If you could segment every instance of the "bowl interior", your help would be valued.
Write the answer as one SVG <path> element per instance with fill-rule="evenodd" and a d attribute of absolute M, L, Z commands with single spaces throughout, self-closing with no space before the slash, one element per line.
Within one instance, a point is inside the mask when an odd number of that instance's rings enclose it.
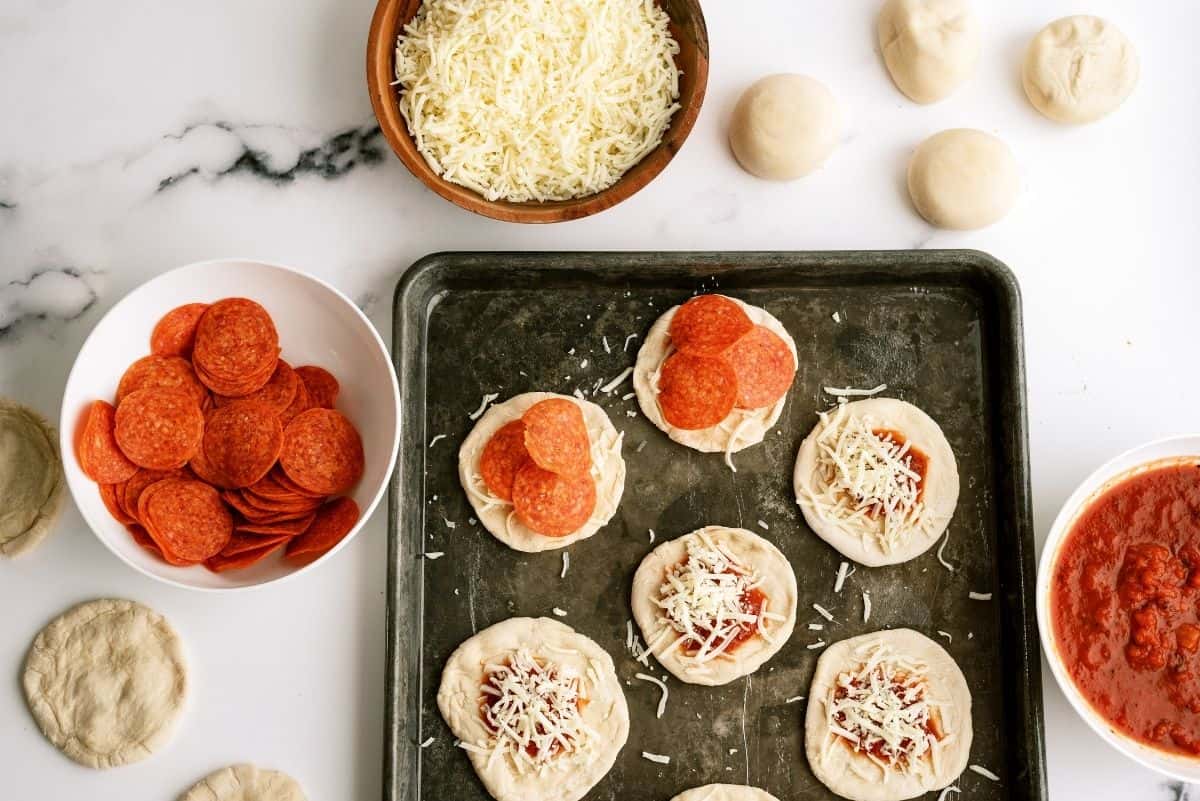
<path fill-rule="evenodd" d="M 681 47 L 674 61 L 680 70 L 680 108 L 674 115 L 660 145 L 627 172 L 611 187 L 593 195 L 565 201 L 517 203 L 505 201 L 489 201 L 474 191 L 442 179 L 429 166 L 419 152 L 399 111 L 394 76 L 394 51 L 397 38 L 403 28 L 417 13 L 422 0 L 379 0 L 368 38 L 367 59 L 368 86 L 373 106 L 382 131 L 392 148 L 411 172 L 440 196 L 472 212 L 503 221 L 529 223 L 547 223 L 581 218 L 609 208 L 634 194 L 661 172 L 684 143 L 699 114 L 707 85 L 708 69 L 708 36 L 699 0 L 656 0 L 671 18 L 670 31 Z"/>
<path fill-rule="evenodd" d="M 1081 512 L 1111 486 L 1130 475 L 1148 467 L 1189 457 L 1200 457 L 1200 435 L 1188 435 L 1155 441 L 1126 452 L 1103 465 L 1085 480 L 1068 499 L 1051 527 L 1041 556 L 1037 582 L 1037 613 L 1042 646 L 1056 681 L 1077 713 L 1108 743 L 1133 760 L 1162 774 L 1187 782 L 1200 782 L 1200 760 L 1155 749 L 1129 737 L 1115 728 L 1093 708 L 1076 687 L 1065 666 L 1057 645 L 1049 612 L 1051 579 L 1061 544 Z"/>
<path fill-rule="evenodd" d="M 246 260 L 223 260 L 196 264 L 171 271 L 144 284 L 115 305 L 90 334 L 79 353 L 64 392 L 61 425 L 65 471 L 69 489 L 86 522 L 109 549 L 140 572 L 179 586 L 215 590 L 257 586 L 314 568 L 353 538 L 383 495 L 394 462 L 398 440 L 398 389 L 388 352 L 372 325 L 345 296 L 308 275 L 285 268 Z M 335 549 L 309 565 L 297 567 L 278 552 L 249 568 L 216 574 L 201 566 L 174 567 L 144 551 L 105 509 L 96 485 L 79 468 L 73 445 L 81 415 L 89 403 L 99 398 L 112 402 L 119 379 L 130 363 L 147 354 L 150 332 L 160 317 L 172 308 L 188 302 L 213 301 L 230 295 L 254 298 L 270 312 L 279 332 L 283 358 L 293 365 L 317 364 L 333 372 L 342 388 L 336 406 L 357 426 L 364 442 L 365 475 L 351 494 L 363 513 L 358 525 Z"/>

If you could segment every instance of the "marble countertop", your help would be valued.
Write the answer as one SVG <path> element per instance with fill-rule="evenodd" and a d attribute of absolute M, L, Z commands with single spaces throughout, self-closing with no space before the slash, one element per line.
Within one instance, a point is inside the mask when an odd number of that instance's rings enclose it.
<path fill-rule="evenodd" d="M 886 78 L 873 42 L 874 0 L 708 0 L 713 65 L 707 102 L 690 141 L 658 181 L 623 205 L 588 220 L 547 227 L 519 227 L 471 216 L 424 190 L 390 153 L 371 115 L 362 65 L 371 0 L 216 0 L 166 3 L 6 0 L 0 12 L 0 242 L 0 391 L 57 418 L 65 377 L 85 336 L 109 307 L 143 281 L 175 265 L 234 254 L 291 264 L 329 280 L 354 298 L 383 332 L 389 331 L 391 291 L 405 267 L 426 253 L 448 249 L 731 249 L 979 248 L 1008 263 L 1021 280 L 1025 305 L 1034 508 L 1039 542 L 1070 490 L 1099 463 L 1127 447 L 1168 434 L 1200 431 L 1200 372 L 1194 367 L 1200 242 L 1200 52 L 1189 33 L 1200 26 L 1200 3 L 1037 0 L 975 4 L 986 32 L 980 71 L 967 88 L 933 108 L 904 101 Z M 51 539 L 27 558 L 0 562 L 0 721 L 5 799 L 172 799 L 213 768 L 244 759 L 284 769 L 301 779 L 311 799 L 377 800 L 381 783 L 385 519 L 379 512 L 352 546 L 311 578 L 250 595 L 210 596 L 172 589 L 138 576 L 107 552 L 69 505 Z M 73 765 L 46 744 L 26 711 L 16 677 L 32 634 L 72 602 L 111 594 L 139 599 L 162 611 L 185 632 L 196 688 L 184 724 L 165 753 L 131 767 L 98 774 Z M 1051 18 L 1082 11 L 1114 19 L 1141 51 L 1142 83 L 1120 113 L 1091 127 L 1064 129 L 1039 117 L 1022 97 L 1017 68 L 1027 39 Z M 844 140 L 823 171 L 794 184 L 764 184 L 739 171 L 726 151 L 723 124 L 741 88 L 764 73 L 808 72 L 830 85 L 848 116 Z M 1012 146 L 1023 172 L 1022 198 L 1009 218 L 982 232 L 934 231 L 911 211 L 904 189 L 904 165 L 915 143 L 936 130 L 963 125 L 995 132 Z M 1047 673 L 1045 690 L 1050 791 L 1054 798 L 1183 800 L 1190 790 L 1142 769 L 1110 750 L 1074 715 Z"/>

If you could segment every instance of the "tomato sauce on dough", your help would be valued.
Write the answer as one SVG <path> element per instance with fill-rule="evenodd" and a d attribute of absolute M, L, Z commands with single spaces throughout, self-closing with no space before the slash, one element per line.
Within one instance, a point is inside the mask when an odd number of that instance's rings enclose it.
<path fill-rule="evenodd" d="M 1065 537 L 1053 569 L 1050 606 L 1054 637 L 1073 682 L 1092 707 L 1118 730 L 1149 745 L 1171 752 L 1200 757 L 1200 464 L 1188 461 L 1154 468 L 1119 481 L 1083 510 Z"/>

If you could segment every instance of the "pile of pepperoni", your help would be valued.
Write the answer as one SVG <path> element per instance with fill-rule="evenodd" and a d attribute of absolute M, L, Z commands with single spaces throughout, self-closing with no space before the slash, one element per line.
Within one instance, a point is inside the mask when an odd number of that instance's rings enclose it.
<path fill-rule="evenodd" d="M 512 503 L 518 520 L 528 528 L 545 536 L 558 537 L 569 535 L 584 526 L 591 516 L 597 501 L 595 482 L 591 476 L 592 459 L 589 435 L 582 411 L 576 403 L 563 398 L 550 398 L 534 404 L 518 419 L 508 423 L 495 432 L 484 447 L 480 460 L 480 470 L 484 483 L 492 494 L 504 501 Z"/>
<path fill-rule="evenodd" d="M 788 344 L 770 328 L 754 324 L 740 304 L 721 295 L 699 295 L 680 305 L 669 325 L 669 336 L 675 351 L 664 361 L 660 372 L 658 404 L 667 423 L 679 429 L 697 430 L 717 426 L 735 409 L 756 409 L 770 406 L 784 396 L 792 384 L 796 370 L 796 361 Z"/>
<path fill-rule="evenodd" d="M 283 547 L 287 558 L 311 562 L 342 540 L 359 520 L 359 508 L 345 494 L 363 477 L 364 456 L 361 438 L 351 421 L 333 408 L 340 388 L 335 376 L 317 365 L 293 368 L 281 358 L 277 330 L 267 310 L 246 298 L 227 298 L 211 304 L 191 303 L 172 310 L 157 323 L 150 338 L 150 354 L 133 363 L 120 379 L 114 404 L 96 399 L 85 412 L 76 447 L 80 468 L 98 484 L 103 503 L 137 543 L 171 565 L 203 565 L 216 572 L 248 567 Z"/>

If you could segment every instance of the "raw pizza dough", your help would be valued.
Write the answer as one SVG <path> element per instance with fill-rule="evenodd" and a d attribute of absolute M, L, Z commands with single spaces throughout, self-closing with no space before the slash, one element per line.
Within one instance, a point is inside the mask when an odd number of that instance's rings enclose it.
<path fill-rule="evenodd" d="M 834 150 L 841 133 L 841 113 L 835 98 L 825 85 L 808 76 L 792 74 L 776 74 L 761 79 L 744 91 L 733 113 L 729 133 L 730 147 L 741 166 L 755 176 L 770 180 L 789 180 L 802 177 L 818 169 Z"/>
<path fill-rule="evenodd" d="M 779 419 L 787 400 L 787 393 L 770 406 L 756 409 L 736 409 L 718 425 L 705 429 L 678 429 L 664 419 L 658 404 L 658 377 L 663 364 L 674 351 L 669 334 L 670 325 L 679 305 L 668 310 L 654 323 L 638 353 L 633 376 L 634 389 L 643 414 L 673 441 L 702 452 L 726 452 L 729 468 L 734 469 L 729 455 L 759 443 Z M 747 304 L 735 298 L 729 298 L 740 305 L 754 323 L 768 328 L 786 343 L 798 365 L 799 361 L 795 342 L 779 320 L 764 309 Z"/>
<path fill-rule="evenodd" d="M 844 640 L 827 648 L 819 658 L 809 692 L 805 726 L 805 750 L 814 775 L 833 792 L 852 801 L 900 801 L 943 788 L 953 782 L 967 766 L 973 734 L 971 718 L 971 694 L 962 672 L 952 657 L 938 643 L 908 628 L 872 633 Z M 828 708 L 839 676 L 862 666 L 873 654 L 917 664 L 926 681 L 925 698 L 939 721 L 943 736 L 930 746 L 929 758 L 920 757 L 908 772 L 884 768 L 862 753 L 856 753 L 845 739 L 831 732 Z"/>
<path fill-rule="evenodd" d="M 1015 158 L 1006 144 L 995 136 L 973 129 L 950 129 L 931 136 L 919 145 L 909 163 L 907 181 L 912 202 L 921 216 L 934 225 L 945 229 L 968 230 L 988 226 L 1002 219 L 1014 205 L 1020 189 L 1019 172 Z"/>
<path fill-rule="evenodd" d="M 101 599 L 78 605 L 57 618 L 37 635 L 26 659 L 23 682 L 28 705 L 44 735 L 71 759 L 91 768 L 104 769 L 142 760 L 167 741 L 184 705 L 189 678 L 180 640 L 165 619 L 151 609 L 132 601 Z"/>
<path fill-rule="evenodd" d="M 625 464 L 620 451 L 624 434 L 618 433 L 604 410 L 596 404 L 570 396 L 541 392 L 523 393 L 489 408 L 479 420 L 459 449 L 459 477 L 468 498 L 480 521 L 499 540 L 515 550 L 526 552 L 537 552 L 565 547 L 593 535 L 611 519 L 617 510 L 624 488 Z M 597 495 L 595 508 L 587 524 L 574 532 L 562 537 L 545 536 L 526 527 L 515 516 L 512 503 L 496 497 L 488 490 L 480 474 L 479 464 L 484 448 L 495 432 L 508 423 L 518 419 L 534 404 L 551 398 L 567 399 L 579 406 L 583 414 L 591 444 L 592 460 L 591 476 L 595 480 Z"/>
<path fill-rule="evenodd" d="M 575 801 L 583 797 L 611 768 L 629 733 L 629 713 L 612 658 L 592 640 L 560 622 L 546 618 L 511 618 L 485 629 L 460 645 L 445 664 L 438 694 L 438 708 L 455 736 L 459 739 L 486 789 L 498 801 Z M 518 650 L 527 650 L 534 658 L 580 677 L 581 693 L 589 699 L 580 711 L 584 722 L 592 731 L 578 750 L 558 752 L 540 772 L 526 767 L 521 773 L 508 753 L 497 748 L 497 741 L 483 721 L 480 708 L 481 688 L 485 682 L 485 666 L 502 664 Z"/>
<path fill-rule="evenodd" d="M 204 778 L 189 790 L 179 801 L 308 801 L 297 781 L 279 771 L 262 769 L 250 764 L 240 764 L 221 769 Z"/>
<path fill-rule="evenodd" d="M 878 19 L 878 35 L 880 47 L 887 68 L 897 88 L 915 102 L 925 104 L 936 102 L 948 96 L 974 73 L 980 49 L 978 27 L 966 0 L 886 0 Z"/>
<path fill-rule="evenodd" d="M 871 398 L 845 404 L 825 414 L 800 446 L 794 473 L 794 491 L 805 520 L 815 533 L 849 559 L 867 566 L 898 564 L 915 558 L 933 546 L 946 530 L 956 506 L 959 492 L 959 476 L 953 451 L 937 423 L 918 407 L 897 399 Z M 873 430 L 882 429 L 899 432 L 910 444 L 928 457 L 923 493 L 915 525 L 899 533 L 898 542 L 885 540 L 882 516 L 843 520 L 832 514 L 822 500 L 832 488 L 823 475 L 818 460 L 823 435 L 832 436 L 851 415 Z"/>
<path fill-rule="evenodd" d="M 797 611 L 797 583 L 792 567 L 784 555 L 769 541 L 746 529 L 708 526 L 657 546 L 644 558 L 634 576 L 631 599 L 633 614 L 647 648 L 669 672 L 684 682 L 709 686 L 722 685 L 754 672 L 781 649 L 793 632 Z M 756 572 L 762 580 L 758 587 L 767 597 L 767 611 L 784 616 L 783 621 L 769 620 L 765 628 L 771 639 L 756 635 L 740 644 L 731 654 L 723 654 L 699 665 L 687 658 L 679 646 L 673 647 L 680 635 L 667 621 L 657 603 L 667 570 L 686 560 L 688 541 L 694 537 L 725 549 L 743 565 Z"/>
<path fill-rule="evenodd" d="M 1140 67 L 1136 51 L 1124 34 L 1112 24 L 1096 16 L 1078 15 L 1060 19 L 1049 24 L 1036 35 L 1029 46 L 1023 66 L 1022 81 L 1027 96 L 1033 106 L 1046 117 L 1057 122 L 1078 124 L 1093 122 L 1116 110 L 1131 94 L 1139 78 Z"/>
<path fill-rule="evenodd" d="M 50 530 L 60 508 L 64 481 L 62 465 L 58 449 L 58 434 L 37 412 L 0 397 L 0 500 L 0 553 L 12 557 L 28 551 L 41 542 Z"/>
<path fill-rule="evenodd" d="M 721 784 L 711 784 L 687 790 L 673 797 L 670 801 L 779 801 L 776 797 L 758 788 L 743 785 Z"/>

